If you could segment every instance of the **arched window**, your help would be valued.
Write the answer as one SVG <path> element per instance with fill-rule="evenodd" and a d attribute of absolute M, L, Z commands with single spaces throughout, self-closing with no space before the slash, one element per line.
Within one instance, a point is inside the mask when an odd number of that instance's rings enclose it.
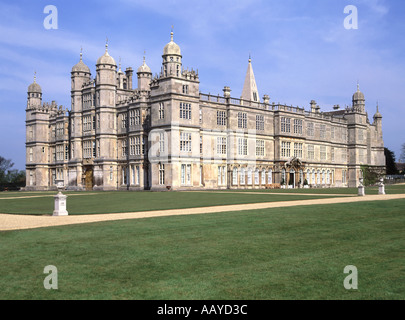
<path fill-rule="evenodd" d="M 321 176 L 320 170 L 317 170 L 317 184 L 320 185 L 321 181 L 320 174 Z"/>
<path fill-rule="evenodd" d="M 267 178 L 268 184 L 272 184 L 272 169 L 269 169 L 268 173 L 268 177 Z"/>
<path fill-rule="evenodd" d="M 255 183 L 254 181 L 255 185 L 259 185 L 259 169 L 256 168 L 255 173 Z"/>
<path fill-rule="evenodd" d="M 326 182 L 329 186 L 330 182 L 330 172 L 328 169 L 326 178 Z"/>
<path fill-rule="evenodd" d="M 312 173 L 312 175 L 311 184 L 315 185 L 315 171 L 313 168 Z"/>
<path fill-rule="evenodd" d="M 237 185 L 238 183 L 238 170 L 235 166 L 235 168 L 233 168 L 232 177 L 232 183 L 233 185 Z"/>
<path fill-rule="evenodd" d="M 248 185 L 252 185 L 252 168 L 249 168 L 248 171 Z"/>
<path fill-rule="evenodd" d="M 245 185 L 245 168 L 241 168 L 240 175 L 240 183 L 241 185 Z"/>
<path fill-rule="evenodd" d="M 287 183 L 286 178 L 286 170 L 284 169 L 282 169 L 282 173 L 281 182 L 282 184 L 286 184 Z"/>
<path fill-rule="evenodd" d="M 266 184 L 266 173 L 265 169 L 262 169 L 261 176 L 261 184 L 264 185 Z"/>

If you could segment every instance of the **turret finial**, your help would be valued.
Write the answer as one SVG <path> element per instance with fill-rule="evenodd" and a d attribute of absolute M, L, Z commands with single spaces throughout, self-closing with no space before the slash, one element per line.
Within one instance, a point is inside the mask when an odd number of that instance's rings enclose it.
<path fill-rule="evenodd" d="M 106 50 L 106 54 L 108 51 L 108 37 L 106 37 L 106 42 L 105 46 Z"/>
<path fill-rule="evenodd" d="M 171 42 L 173 42 L 173 33 L 174 35 L 173 30 L 174 26 L 172 24 L 171 29 Z"/>
<path fill-rule="evenodd" d="M 34 83 L 36 83 L 36 71 L 34 71 Z"/>
<path fill-rule="evenodd" d="M 80 61 L 82 61 L 82 57 L 83 53 L 82 54 L 83 49 L 81 46 L 80 57 Z"/>

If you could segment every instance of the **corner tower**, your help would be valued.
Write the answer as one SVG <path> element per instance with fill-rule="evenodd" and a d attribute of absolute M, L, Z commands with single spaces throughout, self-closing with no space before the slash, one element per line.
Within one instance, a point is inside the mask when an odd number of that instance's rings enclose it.
<path fill-rule="evenodd" d="M 180 47 L 173 41 L 173 29 L 171 32 L 171 40 L 164 48 L 162 57 L 163 59 L 163 75 L 166 77 L 172 76 L 179 77 L 181 76 L 182 58 Z"/>

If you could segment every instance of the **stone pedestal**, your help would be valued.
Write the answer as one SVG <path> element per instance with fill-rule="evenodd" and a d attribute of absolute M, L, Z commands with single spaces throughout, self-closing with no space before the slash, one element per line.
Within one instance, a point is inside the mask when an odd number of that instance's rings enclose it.
<path fill-rule="evenodd" d="M 66 202 L 67 196 L 62 194 L 60 191 L 55 197 L 54 195 L 54 207 L 53 216 L 66 216 L 68 215 L 68 211 L 66 209 Z"/>

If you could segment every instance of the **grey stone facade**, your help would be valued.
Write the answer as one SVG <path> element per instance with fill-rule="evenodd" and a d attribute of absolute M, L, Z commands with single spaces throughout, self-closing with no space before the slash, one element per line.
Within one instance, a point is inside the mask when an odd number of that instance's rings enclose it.
<path fill-rule="evenodd" d="M 42 103 L 42 89 L 35 81 L 29 86 L 26 114 L 26 157 L 27 190 L 43 190 L 56 189 L 55 180 L 63 179 L 68 190 L 150 190 L 217 189 L 277 187 L 283 182 L 291 187 L 302 187 L 306 181 L 312 187 L 357 187 L 361 166 L 366 165 L 383 174 L 385 170 L 384 145 L 382 135 L 382 116 L 377 110 L 370 124 L 365 107 L 365 99 L 358 87 L 352 98 L 352 106 L 341 110 L 338 106 L 324 113 L 315 101 L 311 101 L 308 109 L 276 104 L 265 94 L 260 102 L 250 58 L 241 98 L 232 98 L 230 87 L 224 87 L 222 97 L 200 93 L 198 71 L 183 68 L 180 47 L 174 42 L 172 33 L 170 42 L 164 47 L 161 71 L 154 76 L 144 60 L 137 72 L 137 89 L 133 89 L 133 68 L 127 68 L 124 73 L 108 52 L 108 45 L 96 64 L 96 78 L 92 77 L 89 69 L 81 59 L 71 70 L 71 106 L 69 110 L 55 103 Z"/>

